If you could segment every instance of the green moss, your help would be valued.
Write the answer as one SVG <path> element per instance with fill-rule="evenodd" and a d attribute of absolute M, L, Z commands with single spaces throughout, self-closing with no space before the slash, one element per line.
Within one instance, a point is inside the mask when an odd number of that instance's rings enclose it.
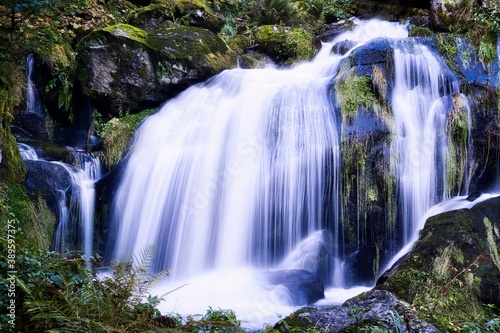
<path fill-rule="evenodd" d="M 496 47 L 489 41 L 480 41 L 478 51 L 478 55 L 481 62 L 485 63 L 489 63 L 497 58 L 496 49 Z"/>
<path fill-rule="evenodd" d="M 309 60 L 316 54 L 317 50 L 315 46 L 315 39 L 314 35 L 302 28 L 289 28 L 281 26 L 269 25 L 265 25 L 256 29 L 255 34 L 256 43 L 259 45 L 259 51 L 268 55 L 280 64 L 290 65 L 298 61 Z"/>
<path fill-rule="evenodd" d="M 121 160 L 128 148 L 131 140 L 135 132 L 141 121 L 154 112 L 152 108 L 139 113 L 127 115 L 122 118 L 114 118 L 105 124 L 100 134 L 103 138 L 105 147 L 104 152 L 104 161 L 108 168 L 111 168 Z"/>
<path fill-rule="evenodd" d="M 29 196 L 27 195 L 23 186 L 18 183 L 10 187 L 0 186 L 0 205 L 1 229 L 5 230 L 7 221 L 11 220 L 15 221 L 17 228 L 16 241 L 21 242 L 40 249 L 48 251 L 52 243 L 52 239 L 56 224 L 56 219 L 53 213 L 49 209 L 44 200 L 40 197 L 36 200 L 31 200 Z"/>
<path fill-rule="evenodd" d="M 495 241 L 495 237 L 498 238 L 500 237 L 500 233 L 498 229 L 496 229 L 494 225 L 491 223 L 487 217 L 486 216 L 483 220 L 486 229 L 487 239 L 488 246 L 490 251 L 490 255 L 495 265 L 496 265 L 499 270 L 500 268 L 500 257 L 499 248 L 496 242 Z"/>
<path fill-rule="evenodd" d="M 409 31 L 409 37 L 425 37 L 432 36 L 433 34 L 433 32 L 427 27 L 416 26 L 412 26 Z"/>
<path fill-rule="evenodd" d="M 148 33 L 143 30 L 128 24 L 116 24 L 102 29 L 117 37 L 124 37 L 128 38 L 145 45 L 149 47 L 148 40 Z"/>
<path fill-rule="evenodd" d="M 373 83 L 371 77 L 361 77 L 356 75 L 353 68 L 351 69 L 336 81 L 335 85 L 337 101 L 344 119 L 349 123 L 354 119 L 358 112 L 360 105 L 367 109 L 372 108 L 376 111 L 381 109 L 377 96 L 374 91 Z"/>
<path fill-rule="evenodd" d="M 448 148 L 446 158 L 446 175 L 448 194 L 450 196 L 460 194 L 462 188 L 466 188 L 468 184 L 463 184 L 466 174 L 467 168 L 469 131 L 468 108 L 461 95 L 457 95 L 453 96 L 454 103 L 449 112 L 446 129 L 448 137 Z"/>
<path fill-rule="evenodd" d="M 436 37 L 436 46 L 438 51 L 443 57 L 448 66 L 457 74 L 461 73 L 460 72 L 457 63 L 456 59 L 458 51 L 456 44 L 456 35 L 442 34 L 437 34 Z"/>
<path fill-rule="evenodd" d="M 12 111 L 13 113 L 13 104 L 9 97 L 8 93 L 4 90 L 0 90 L 0 169 L 0 180 L 8 184 L 20 183 L 24 181 L 25 174 L 26 170 L 21 158 L 17 143 L 10 129 L 10 124 L 13 118 Z"/>

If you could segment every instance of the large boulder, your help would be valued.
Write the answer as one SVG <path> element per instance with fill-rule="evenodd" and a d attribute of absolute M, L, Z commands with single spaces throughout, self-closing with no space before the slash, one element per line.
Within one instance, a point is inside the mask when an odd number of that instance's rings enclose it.
<path fill-rule="evenodd" d="M 274 25 L 266 25 L 256 28 L 254 32 L 255 38 L 255 50 L 267 55 L 277 63 L 281 65 L 290 65 L 299 61 L 309 60 L 319 51 L 320 44 L 313 34 L 302 28 L 292 28 Z"/>
<path fill-rule="evenodd" d="M 433 316 L 437 313 L 446 313 L 450 321 L 456 320 L 473 321 L 475 316 L 481 315 L 481 304 L 493 304 L 498 308 L 500 304 L 500 209 L 500 196 L 477 204 L 470 208 L 446 212 L 429 218 L 412 250 L 408 253 L 390 270 L 379 279 L 376 288 L 389 291 L 409 303 L 421 305 L 421 309 L 427 311 L 429 316 Z M 436 316 L 432 318 L 441 325 L 445 324 Z"/>
<path fill-rule="evenodd" d="M 235 66 L 236 62 L 226 44 L 214 33 L 201 28 L 191 27 L 166 28 L 153 31 L 142 30 L 127 24 L 118 24 L 94 32 L 81 41 L 78 48 L 80 75 L 83 88 L 91 97 L 97 110 L 104 115 L 121 116 L 129 112 L 133 113 L 149 107 L 157 107 L 166 100 L 192 84 L 203 81 L 225 69 Z"/>
<path fill-rule="evenodd" d="M 297 332 L 301 329 L 306 330 L 312 328 L 322 332 L 328 332 L 332 333 L 343 332 L 400 332 L 423 333 L 439 332 L 434 326 L 420 319 L 419 318 L 414 308 L 407 303 L 399 300 L 390 293 L 385 291 L 374 290 L 362 294 L 348 300 L 340 306 L 335 306 L 314 308 L 308 307 L 299 310 L 277 323 L 274 328 L 280 332 Z"/>

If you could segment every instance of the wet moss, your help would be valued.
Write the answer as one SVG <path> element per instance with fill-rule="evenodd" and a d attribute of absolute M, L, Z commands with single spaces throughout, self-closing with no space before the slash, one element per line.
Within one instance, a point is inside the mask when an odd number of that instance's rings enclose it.
<path fill-rule="evenodd" d="M 362 77 L 356 75 L 354 69 L 349 69 L 343 76 L 339 78 L 335 84 L 337 102 L 340 108 L 343 119 L 349 123 L 354 119 L 358 112 L 360 106 L 362 106 L 366 109 L 373 109 L 375 112 L 381 109 L 376 93 L 374 92 L 374 88 L 371 77 L 361 76 Z"/>
<path fill-rule="evenodd" d="M 265 25 L 256 29 L 254 33 L 256 42 L 259 46 L 259 51 L 268 55 L 279 64 L 291 65 L 292 64 L 300 61 L 309 60 L 315 55 L 318 49 L 315 42 L 316 40 L 314 35 L 302 28 L 289 28 L 281 26 L 271 25 Z"/>
<path fill-rule="evenodd" d="M 463 183 L 466 178 L 469 148 L 469 114 L 468 106 L 462 95 L 455 95 L 453 98 L 453 105 L 449 111 L 446 127 L 446 131 L 448 136 L 448 149 L 446 157 L 446 177 L 448 193 L 450 197 L 461 193 L 463 188 L 468 188 L 468 184 Z"/>
<path fill-rule="evenodd" d="M 12 220 L 16 221 L 18 234 L 15 235 L 18 242 L 23 242 L 30 245 L 47 251 L 51 249 L 52 240 L 56 225 L 56 218 L 42 198 L 38 197 L 33 200 L 28 196 L 24 188 L 21 184 L 16 184 L 7 188 L 5 185 L 0 186 L 0 229 L 4 230 L 7 221 Z"/>
<path fill-rule="evenodd" d="M 136 114 L 127 115 L 121 118 L 114 118 L 105 124 L 100 134 L 104 141 L 104 152 L 103 159 L 106 166 L 110 169 L 120 161 L 124 156 L 129 146 L 131 140 L 140 123 L 148 116 L 155 111 L 152 109 L 148 109 Z"/>

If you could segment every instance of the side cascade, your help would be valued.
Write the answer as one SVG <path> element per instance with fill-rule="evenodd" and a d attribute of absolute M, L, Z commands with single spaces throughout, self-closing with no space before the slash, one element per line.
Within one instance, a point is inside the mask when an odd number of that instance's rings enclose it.
<path fill-rule="evenodd" d="M 35 75 L 35 62 L 33 54 L 29 54 L 26 61 L 27 90 L 27 103 L 26 112 L 30 113 L 34 113 L 44 117 L 44 107 L 42 103 L 34 81 Z"/>
<path fill-rule="evenodd" d="M 396 170 L 398 181 L 400 208 L 400 217 L 403 222 L 403 244 L 407 244 L 419 229 L 421 219 L 430 207 L 446 198 L 447 191 L 446 174 L 446 162 L 448 147 L 446 128 L 448 113 L 453 104 L 453 96 L 459 94 L 458 80 L 450 69 L 427 47 L 407 40 L 403 40 L 396 44 L 394 53 L 395 73 L 395 85 L 391 100 L 395 126 L 395 137 L 392 154 Z M 470 125 L 470 107 L 468 119 Z"/>

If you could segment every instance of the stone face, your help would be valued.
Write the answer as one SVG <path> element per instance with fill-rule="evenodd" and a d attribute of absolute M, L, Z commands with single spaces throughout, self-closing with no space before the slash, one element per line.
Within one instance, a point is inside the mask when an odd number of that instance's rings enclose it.
<path fill-rule="evenodd" d="M 235 66 L 236 63 L 225 43 L 213 33 L 205 29 L 193 27 L 168 28 L 151 31 L 142 30 L 129 25 L 120 24 L 96 31 L 82 40 L 79 46 L 80 78 L 84 89 L 91 97 L 95 106 L 103 115 L 120 116 L 129 112 L 134 113 L 148 107 L 157 107 L 167 99 L 191 85 L 203 81 L 225 69 Z"/>
<path fill-rule="evenodd" d="M 439 332 L 434 326 L 424 321 L 419 319 L 414 309 L 407 303 L 399 300 L 390 293 L 385 291 L 376 290 L 372 290 L 355 297 L 348 300 L 340 306 L 325 307 L 317 308 L 305 308 L 297 311 L 276 324 L 274 328 L 281 332 L 288 332 L 290 328 L 297 329 L 311 327 L 321 330 L 323 332 L 335 333 L 340 332 L 369 332 L 377 329 L 416 333 L 420 332 L 424 333 Z"/>

